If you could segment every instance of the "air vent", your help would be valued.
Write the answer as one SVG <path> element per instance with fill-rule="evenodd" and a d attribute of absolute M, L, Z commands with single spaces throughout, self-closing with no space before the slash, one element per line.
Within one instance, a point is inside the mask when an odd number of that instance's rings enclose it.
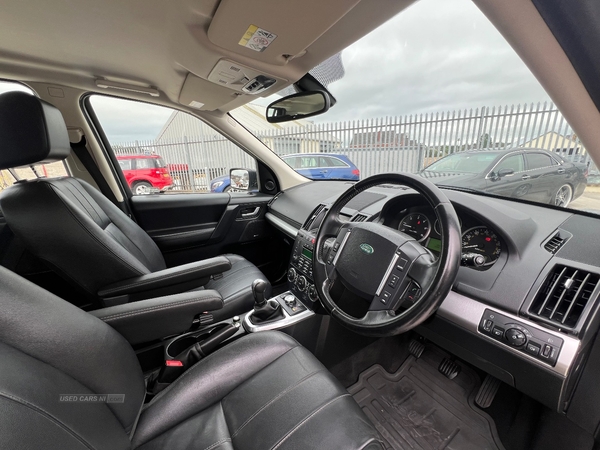
<path fill-rule="evenodd" d="M 569 233 L 559 230 L 549 240 L 548 239 L 544 245 L 545 250 L 553 254 L 555 254 L 565 243 L 571 235 Z"/>
<path fill-rule="evenodd" d="M 593 301 L 592 297 L 600 279 L 600 275 L 558 264 L 548 275 L 541 287 L 529 309 L 533 319 L 538 318 L 552 325 L 557 325 L 561 328 L 572 328 L 576 326 L 583 313 Z"/>
<path fill-rule="evenodd" d="M 325 207 L 325 205 L 320 204 L 312 213 L 307 220 L 303 226 L 302 229 L 307 230 L 311 230 L 311 227 L 317 216 L 322 212 Z"/>
<path fill-rule="evenodd" d="M 356 214 L 351 220 L 351 222 L 363 222 L 367 220 L 368 218 L 368 216 L 361 214 Z"/>

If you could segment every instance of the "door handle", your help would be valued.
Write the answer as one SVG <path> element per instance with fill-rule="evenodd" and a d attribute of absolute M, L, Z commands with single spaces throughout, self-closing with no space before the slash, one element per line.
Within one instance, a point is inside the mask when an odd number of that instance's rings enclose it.
<path fill-rule="evenodd" d="M 564 174 L 565 173 L 565 169 L 564 168 L 560 168 L 556 171 L 560 174 Z"/>
<path fill-rule="evenodd" d="M 258 206 L 253 209 L 254 208 L 246 208 L 241 211 L 241 217 L 247 218 L 248 217 L 254 216 L 259 212 L 260 208 L 260 206 Z"/>
<path fill-rule="evenodd" d="M 325 170 L 323 170 L 319 173 L 326 173 L 329 171 Z"/>
<path fill-rule="evenodd" d="M 531 178 L 531 176 L 529 175 L 523 175 L 522 178 L 522 180 L 527 180 Z"/>

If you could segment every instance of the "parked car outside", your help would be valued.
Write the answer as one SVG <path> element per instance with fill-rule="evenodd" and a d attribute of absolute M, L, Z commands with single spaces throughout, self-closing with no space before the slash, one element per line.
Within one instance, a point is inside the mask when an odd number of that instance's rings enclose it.
<path fill-rule="evenodd" d="M 344 154 L 305 153 L 281 156 L 282 160 L 300 174 L 312 180 L 351 180 L 358 181 L 360 178 L 360 171 L 352 161 Z M 231 190 L 229 174 L 211 180 L 210 185 L 211 192 L 226 192 Z"/>
<path fill-rule="evenodd" d="M 583 163 L 569 161 L 556 154 L 540 149 L 510 149 L 512 150 L 468 151 L 453 154 L 440 159 L 421 171 L 419 175 L 441 185 L 473 189 L 497 195 L 553 204 L 557 206 L 565 207 L 573 200 L 582 195 L 587 185 L 588 167 Z"/>
<path fill-rule="evenodd" d="M 149 193 L 154 189 L 161 190 L 165 190 L 173 185 L 173 180 L 171 174 L 162 158 L 157 155 L 118 155 L 117 159 L 125 177 L 127 182 L 135 195 L 140 195 Z"/>

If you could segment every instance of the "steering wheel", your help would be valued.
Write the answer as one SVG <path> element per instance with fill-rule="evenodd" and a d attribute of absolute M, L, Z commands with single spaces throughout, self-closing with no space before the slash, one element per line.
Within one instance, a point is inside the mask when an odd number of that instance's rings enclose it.
<path fill-rule="evenodd" d="M 458 218 L 452 205 L 444 193 L 432 183 L 420 177 L 409 174 L 390 173 L 372 176 L 353 185 L 336 200 L 325 215 L 316 236 L 316 252 L 313 265 L 315 286 L 324 307 L 332 317 L 348 328 L 358 333 L 371 336 L 388 336 L 403 333 L 417 326 L 435 312 L 449 292 L 456 278 L 460 263 L 461 251 L 461 236 Z M 420 193 L 434 210 L 441 227 L 442 246 L 440 254 L 437 258 L 413 238 L 397 230 L 372 222 L 341 222 L 339 213 L 352 199 L 365 190 L 383 184 L 396 184 L 406 186 Z M 357 318 L 341 309 L 331 295 L 332 287 L 340 281 L 346 289 L 371 303 L 364 317 Z M 333 246 L 325 243 L 335 237 Z"/>

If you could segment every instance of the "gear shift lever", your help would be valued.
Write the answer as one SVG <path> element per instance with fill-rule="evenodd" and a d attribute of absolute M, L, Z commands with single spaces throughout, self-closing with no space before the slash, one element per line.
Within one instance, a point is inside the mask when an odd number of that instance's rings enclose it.
<path fill-rule="evenodd" d="M 255 301 L 255 307 L 262 307 L 266 301 L 265 296 L 265 292 L 268 285 L 264 280 L 260 279 L 255 279 L 251 285 L 253 294 Z"/>
<path fill-rule="evenodd" d="M 277 320 L 284 317 L 281 306 L 276 300 L 265 300 L 265 292 L 268 286 L 267 282 L 261 279 L 256 279 L 252 284 L 252 290 L 255 301 L 253 312 L 250 318 L 251 322 L 255 324 Z"/>

